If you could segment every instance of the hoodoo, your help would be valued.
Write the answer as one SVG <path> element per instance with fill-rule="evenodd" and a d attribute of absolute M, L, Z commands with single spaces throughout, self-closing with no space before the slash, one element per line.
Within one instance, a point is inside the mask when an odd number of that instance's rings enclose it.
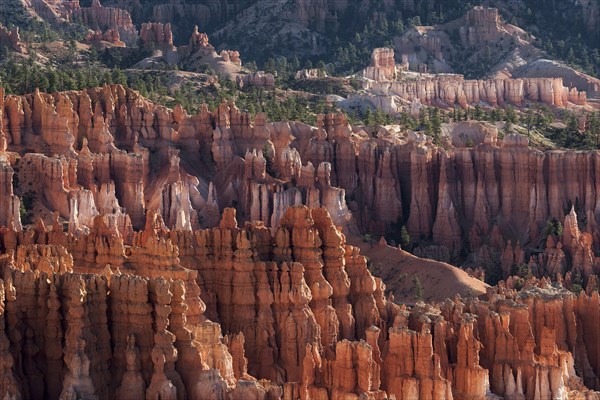
<path fill-rule="evenodd" d="M 190 0 L 164 1 L 110 0 L 1 0 L 0 13 L 0 399 L 8 400 L 600 400 L 600 71 L 599 2 L 587 0 L 555 2 L 496 1 L 493 8 L 456 1 Z"/>

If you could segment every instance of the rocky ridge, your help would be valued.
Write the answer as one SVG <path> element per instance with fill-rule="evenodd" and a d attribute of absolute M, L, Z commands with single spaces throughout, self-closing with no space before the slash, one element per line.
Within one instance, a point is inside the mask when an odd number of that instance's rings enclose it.
<path fill-rule="evenodd" d="M 362 88 L 366 93 L 356 95 L 344 102 L 349 104 L 366 103 L 390 113 L 407 112 L 414 114 L 423 105 L 432 105 L 440 107 L 451 107 L 458 106 L 465 109 L 471 106 L 483 104 L 492 107 L 508 104 L 519 107 L 529 103 L 539 103 L 554 107 L 571 108 L 576 106 L 585 107 L 587 103 L 586 92 L 564 86 L 562 78 L 514 78 L 501 77 L 484 80 L 466 80 L 462 75 L 452 74 L 426 74 L 406 71 L 406 66 L 396 65 L 394 61 L 394 51 L 390 49 L 374 49 L 371 64 L 362 73 Z"/>
<path fill-rule="evenodd" d="M 21 40 L 18 27 L 9 30 L 0 24 L 0 46 L 5 46 L 10 49 L 18 53 L 25 53 L 26 49 Z"/>
<path fill-rule="evenodd" d="M 239 52 L 232 50 L 222 50 L 218 53 L 209 41 L 208 34 L 199 31 L 197 24 L 194 28 L 187 45 L 183 46 L 175 46 L 171 23 L 144 23 L 141 28 L 139 41 L 142 47 L 147 50 L 153 50 L 153 55 L 138 62 L 133 68 L 138 69 L 156 68 L 156 64 L 162 64 L 170 66 L 179 65 L 186 71 L 194 71 L 203 70 L 208 66 L 220 75 L 228 78 L 242 85 L 266 86 L 274 87 L 274 78 L 272 74 L 256 73 L 250 73 L 242 67 L 242 62 Z"/>
<path fill-rule="evenodd" d="M 103 7 L 99 0 L 93 0 L 90 7 L 76 7 L 69 12 L 69 19 L 72 21 L 77 21 L 94 30 L 99 30 L 103 32 L 110 30 L 117 30 L 121 39 L 127 43 L 134 43 L 138 36 L 138 32 L 128 12 L 119 8 Z"/>
<path fill-rule="evenodd" d="M 285 399 L 370 398 L 475 399 L 492 398 L 493 394 L 515 398 L 546 398 L 566 396 L 594 399 L 598 395 L 586 388 L 598 386 L 598 367 L 594 357 L 598 337 L 582 335 L 583 330 L 592 328 L 600 305 L 597 292 L 581 293 L 578 297 L 545 281 L 531 281 L 520 294 L 512 289 L 512 280 L 487 294 L 487 300 L 448 300 L 434 307 L 420 303 L 410 310 L 383 297 L 384 285 L 367 271 L 366 259 L 345 243 L 345 237 L 333 223 L 325 209 L 289 208 L 276 228 L 267 228 L 258 221 L 238 228 L 234 209 L 226 209 L 217 228 L 192 231 L 166 229 L 158 213 L 148 213 L 144 229 L 128 238 L 109 226 L 106 216 L 98 216 L 89 234 L 64 232 L 57 220 L 49 228 L 40 222 L 26 231 L 5 230 L 1 233 L 3 282 L 0 286 L 0 340 L 3 357 L 1 394 L 17 398 L 151 398 L 158 395 L 165 399 Z"/>
<path fill-rule="evenodd" d="M 316 127 L 290 121 L 268 122 L 264 114 L 249 115 L 226 101 L 211 112 L 205 106 L 197 115 L 153 104 L 133 91 L 114 85 L 82 91 L 0 96 L 0 351 L 2 355 L 0 394 L 3 398 L 323 399 L 494 399 L 599 398 L 597 338 L 597 275 L 600 271 L 598 152 L 542 151 L 529 148 L 527 138 L 512 134 L 500 139 L 494 126 L 469 122 L 443 125 L 440 146 L 427 136 L 386 126 L 374 131 L 350 125 L 342 114 L 318 115 Z M 392 50 L 378 49 L 364 75 L 365 89 L 415 111 L 422 104 L 468 107 L 477 104 L 520 106 L 531 101 L 573 109 L 588 108 L 586 93 L 568 87 L 561 78 L 529 77 L 470 81 L 454 75 L 428 76 L 421 82 L 399 82 L 411 67 L 407 57 L 396 67 Z M 354 244 L 362 239 L 362 246 L 421 262 L 381 240 L 373 247 L 372 236 L 395 235 L 403 225 L 415 242 L 414 254 L 443 260 L 468 259 L 471 266 L 492 265 L 506 281 L 492 288 L 432 304 L 399 305 L 382 278 L 370 274 L 378 268 Z M 192 54 L 192 61 L 206 57 L 240 67 L 239 52 L 217 52 L 196 28 L 187 46 L 174 47 L 170 24 L 150 23 L 141 28 L 142 44 L 166 58 Z M 492 41 L 499 19 L 489 12 L 477 32 L 464 31 L 466 40 L 474 46 L 480 36 Z M 98 28 L 88 39 L 121 45 L 119 30 Z M 269 85 L 273 77 L 258 73 L 238 78 L 238 85 Z M 323 5 L 302 4 L 301 18 L 332 22 L 318 14 Z M 91 23 L 120 16 L 94 2 Z M 485 273 L 479 268 L 468 272 L 483 279 Z M 538 278 L 508 278 L 517 272 Z"/>
<path fill-rule="evenodd" d="M 407 68 L 413 71 L 441 73 L 452 73 L 472 65 L 486 64 L 490 71 L 480 71 L 479 75 L 490 79 L 523 78 L 533 77 L 540 78 L 562 78 L 566 87 L 593 93 L 600 91 L 600 80 L 577 71 L 563 63 L 547 60 L 548 55 L 538 48 L 539 44 L 531 34 L 516 26 L 502 21 L 498 8 L 477 6 L 467 11 L 464 16 L 441 25 L 431 26 L 415 26 L 394 40 L 394 49 L 408 64 Z"/>
<path fill-rule="evenodd" d="M 375 137 L 361 129 L 350 126 L 342 114 L 320 115 L 316 127 L 294 122 L 268 122 L 262 113 L 253 117 L 224 102 L 212 113 L 205 108 L 197 115 L 189 115 L 181 108 L 169 109 L 149 102 L 135 92 L 116 85 L 79 92 L 0 96 L 3 161 L 0 165 L 4 183 L 0 209 L 0 223 L 18 228 L 23 222 L 18 212 L 22 199 L 30 198 L 27 211 L 51 225 L 55 211 L 76 232 L 89 232 L 97 215 L 110 215 L 110 225 L 125 235 L 144 226 L 146 213 L 159 212 L 168 228 L 191 230 L 215 225 L 223 208 L 235 205 L 241 221 L 261 221 L 268 227 L 278 226 L 288 206 L 326 207 L 336 225 L 353 233 L 391 234 L 400 220 L 413 238 L 439 246 L 435 258 L 447 261 L 464 252 L 472 254 L 477 264 L 501 258 L 506 277 L 514 264 L 531 262 L 541 275 L 563 273 L 572 266 L 581 269 L 585 276 L 599 272 L 600 264 L 594 254 L 600 244 L 598 222 L 600 184 L 594 172 L 600 164 L 598 152 L 542 151 L 529 148 L 527 138 L 512 134 L 499 141 L 496 128 L 473 123 L 451 124 L 442 138 L 446 150 L 433 144 L 431 138 L 415 132 L 404 136 L 384 129 Z M 559 237 L 546 241 L 548 220 L 562 221 L 574 238 Z M 527 260 L 523 248 L 536 247 L 540 242 L 545 252 Z M 472 138 L 473 148 L 465 147 L 464 135 Z M 427 256 L 431 251 L 424 247 L 421 254 Z M 582 263 L 566 262 L 581 259 Z"/>
<path fill-rule="evenodd" d="M 109 29 L 104 32 L 97 30 L 89 33 L 86 37 L 86 41 L 91 43 L 104 42 L 108 43 L 113 46 L 118 47 L 126 47 L 126 42 L 121 41 L 119 31 L 114 29 Z"/>
<path fill-rule="evenodd" d="M 160 23 L 144 23 L 141 28 L 140 35 L 140 39 L 142 46 L 146 47 L 169 48 L 173 48 L 173 34 L 171 30 L 171 23 L 164 24 Z"/>

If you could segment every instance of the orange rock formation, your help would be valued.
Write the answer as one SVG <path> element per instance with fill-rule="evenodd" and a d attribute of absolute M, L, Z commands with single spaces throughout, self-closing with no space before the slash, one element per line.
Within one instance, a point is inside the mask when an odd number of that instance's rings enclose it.
<path fill-rule="evenodd" d="M 587 101 L 586 93 L 579 91 L 575 88 L 570 89 L 564 86 L 562 78 L 522 78 L 518 79 L 502 78 L 483 80 L 465 80 L 462 75 L 452 74 L 423 74 L 405 79 L 396 79 L 396 66 L 394 62 L 394 50 L 385 48 L 378 48 L 373 51 L 371 64 L 363 72 L 364 77 L 363 88 L 373 96 L 393 99 L 397 106 L 389 104 L 386 108 L 388 112 L 397 112 L 402 103 L 414 103 L 452 106 L 457 105 L 463 108 L 479 104 L 483 102 L 493 106 L 508 104 L 520 106 L 527 101 L 538 102 L 552 106 L 565 107 L 570 103 L 577 105 L 585 105 Z"/>
<path fill-rule="evenodd" d="M 406 137 L 382 136 L 375 138 L 350 126 L 342 115 L 319 115 L 316 127 L 294 122 L 267 123 L 261 113 L 251 123 L 249 115 L 238 110 L 233 104 L 223 103 L 212 113 L 205 109 L 191 117 L 181 108 L 169 109 L 148 102 L 137 93 L 116 85 L 84 91 L 47 94 L 37 92 L 26 96 L 0 96 L 0 108 L 2 112 L 0 174 L 4 194 L 0 201 L 0 224 L 20 230 L 19 199 L 29 198 L 28 211 L 52 225 L 56 211 L 62 221 L 72 221 L 72 232 L 86 232 L 92 229 L 96 215 L 110 216 L 106 228 L 118 230 L 125 237 L 144 226 L 146 211 L 159 212 L 166 227 L 186 230 L 215 226 L 222 208 L 235 205 L 242 221 L 262 221 L 267 226 L 276 227 L 290 205 L 325 206 L 336 224 L 355 232 L 385 233 L 401 218 L 413 238 L 431 239 L 451 257 L 467 250 L 483 262 L 498 254 L 507 275 L 514 264 L 528 263 L 538 271 L 552 275 L 575 263 L 585 277 L 600 270 L 594 252 L 600 241 L 598 219 L 600 184 L 594 171 L 598 163 L 598 152 L 539 151 L 528 148 L 526 138 L 511 134 L 498 142 L 492 128 L 476 132 L 478 146 L 471 148 L 449 146 L 449 151 L 436 147 L 426 137 L 413 133 Z M 547 222 L 553 219 L 565 224 L 564 236 L 547 240 L 545 251 L 526 261 L 521 244 L 543 240 Z M 571 204 L 579 217 L 567 215 Z M 465 131 L 477 129 L 466 125 L 458 129 Z"/>
<path fill-rule="evenodd" d="M 163 24 L 161 23 L 144 23 L 141 28 L 140 37 L 141 42 L 144 47 L 169 48 L 173 48 L 173 36 L 170 23 Z"/>
<path fill-rule="evenodd" d="M 94 42 L 101 41 L 107 42 L 117 47 L 125 47 L 125 43 L 120 40 L 120 35 L 117 29 L 108 29 L 107 31 L 103 32 L 99 30 L 91 33 L 86 36 L 86 40 L 90 42 Z"/>
<path fill-rule="evenodd" d="M 269 123 L 261 113 L 252 120 L 230 103 L 190 116 L 180 107 L 171 110 L 151 103 L 134 92 L 117 85 L 77 92 L 0 96 L 0 264 L 3 280 L 0 291 L 0 349 L 2 356 L 0 396 L 12 398 L 229 398 L 288 399 L 363 398 L 480 399 L 491 393 L 509 398 L 596 398 L 591 389 L 599 389 L 598 335 L 583 334 L 596 330 L 599 299 L 593 284 L 599 265 L 593 253 L 599 237 L 595 216 L 598 190 L 597 152 L 541 151 L 529 149 L 525 138 L 508 134 L 500 143 L 489 131 L 475 148 L 438 148 L 426 137 L 415 134 L 400 138 L 382 132 L 375 137 L 351 127 L 342 115 L 320 115 L 315 127 L 293 122 Z M 469 251 L 480 261 L 497 256 L 505 274 L 526 262 L 536 274 L 557 275 L 569 287 L 575 286 L 577 273 L 587 278 L 587 289 L 577 296 L 548 280 L 521 282 L 512 278 L 480 300 L 451 299 L 435 306 L 400 307 L 387 297 L 384 283 L 369 272 L 366 260 L 341 232 L 385 232 L 403 216 L 411 236 L 430 239 L 449 253 Z M 523 240 L 542 241 L 548 219 L 565 222 L 561 236 L 548 235 L 545 250 L 526 261 Z M 21 219 L 21 203 L 35 217 L 33 225 Z"/>
<path fill-rule="evenodd" d="M 578 296 L 546 281 L 530 281 L 520 294 L 511 289 L 512 281 L 488 293 L 486 300 L 448 300 L 434 307 L 421 303 L 409 310 L 385 299 L 383 283 L 368 272 L 365 258 L 356 254 L 324 208 L 289 207 L 278 227 L 269 229 L 259 222 L 238 227 L 234 209 L 226 209 L 218 227 L 205 230 L 167 230 L 158 215 L 149 213 L 145 228 L 128 239 L 115 230 L 107 241 L 105 217 L 97 217 L 89 234 L 64 233 L 60 225 L 49 228 L 40 225 L 25 232 L 4 231 L 0 237 L 5 254 L 0 260 L 4 278 L 0 287 L 0 349 L 3 353 L 1 394 L 19 398 L 132 398 L 197 399 L 248 398 L 265 399 L 390 398 L 450 399 L 457 398 L 484 398 L 492 393 L 509 398 L 558 398 L 564 395 L 598 398 L 590 389 L 598 386 L 597 337 L 582 334 L 596 324 L 600 302 L 597 292 L 583 292 Z M 105 246 L 103 252 L 114 257 L 106 263 L 79 251 L 81 241 Z M 147 254 L 143 261 L 136 254 Z"/>
<path fill-rule="evenodd" d="M 9 30 L 0 24 L 0 46 L 5 46 L 14 51 L 21 53 L 25 53 L 26 49 L 21 41 L 18 27 L 14 27 L 13 29 Z"/>
<path fill-rule="evenodd" d="M 111 29 L 118 31 L 121 39 L 127 43 L 133 43 L 137 39 L 138 33 L 129 13 L 123 9 L 119 8 L 103 7 L 99 0 L 93 0 L 90 7 L 79 7 L 78 3 L 76 7 L 69 7 L 73 9 L 68 11 L 69 20 L 75 22 L 79 22 L 95 31 L 99 30 L 103 32 Z"/>

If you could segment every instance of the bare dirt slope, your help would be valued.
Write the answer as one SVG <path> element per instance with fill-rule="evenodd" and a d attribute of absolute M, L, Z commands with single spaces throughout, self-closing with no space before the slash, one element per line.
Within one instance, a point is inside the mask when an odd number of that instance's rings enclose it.
<path fill-rule="evenodd" d="M 470 276 L 464 271 L 449 264 L 432 260 L 419 258 L 401 249 L 380 243 L 370 244 L 355 236 L 348 236 L 347 241 L 352 245 L 360 248 L 363 255 L 369 258 L 372 272 L 377 276 L 383 279 L 389 292 L 393 293 L 396 302 L 407 303 L 412 303 L 416 302 L 413 277 L 417 276 L 423 287 L 423 300 L 430 302 L 440 302 L 448 298 L 453 298 L 457 293 L 462 296 L 479 295 L 484 294 L 489 286 L 483 282 Z"/>

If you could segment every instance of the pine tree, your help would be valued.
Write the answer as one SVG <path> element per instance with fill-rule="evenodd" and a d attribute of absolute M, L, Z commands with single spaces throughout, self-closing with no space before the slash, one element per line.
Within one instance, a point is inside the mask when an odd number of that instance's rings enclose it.
<path fill-rule="evenodd" d="M 598 115 L 598 112 L 594 112 L 589 115 L 587 119 L 586 126 L 587 134 L 592 137 L 595 141 L 596 148 L 600 148 L 600 119 Z"/>
<path fill-rule="evenodd" d="M 401 243 L 402 246 L 406 246 L 410 244 L 411 240 L 411 238 L 406 227 L 407 226 L 402 226 L 400 233 Z"/>
<path fill-rule="evenodd" d="M 480 105 L 476 105 L 474 108 L 474 113 L 473 115 L 475 120 L 480 121 L 484 119 L 484 113 Z"/>
<path fill-rule="evenodd" d="M 440 145 L 441 141 L 441 123 L 440 112 L 438 108 L 433 108 L 433 111 L 432 111 L 430 116 L 431 120 L 431 133 L 433 137 L 433 141 L 435 145 Z"/>
<path fill-rule="evenodd" d="M 533 125 L 534 120 L 533 113 L 531 109 L 528 109 L 526 112 L 524 120 L 527 130 L 527 134 L 529 137 L 531 133 L 531 129 Z"/>
<path fill-rule="evenodd" d="M 413 292 L 414 296 L 417 301 L 422 301 L 424 298 L 424 289 L 417 275 L 413 275 Z"/>
<path fill-rule="evenodd" d="M 516 124 L 518 120 L 518 117 L 514 109 L 514 108 L 510 107 L 510 106 L 505 109 L 505 116 L 504 118 L 506 122 L 510 122 L 512 124 Z"/>
<path fill-rule="evenodd" d="M 367 126 L 373 125 L 374 121 L 373 122 L 373 117 L 372 112 L 370 107 L 367 107 L 367 108 L 364 115 L 364 121 Z"/>

